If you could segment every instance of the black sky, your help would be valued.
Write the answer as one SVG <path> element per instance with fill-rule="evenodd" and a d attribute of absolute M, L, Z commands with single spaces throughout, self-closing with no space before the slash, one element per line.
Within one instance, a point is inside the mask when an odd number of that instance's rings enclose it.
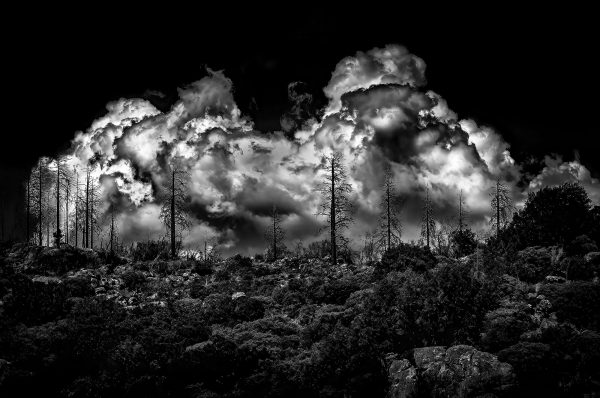
<path fill-rule="evenodd" d="M 222 70 L 233 80 L 236 100 L 243 111 L 252 116 L 258 129 L 265 131 L 279 129 L 279 117 L 288 109 L 287 86 L 292 81 L 305 81 L 319 104 L 324 102 L 322 88 L 326 85 L 337 62 L 345 56 L 390 43 L 402 44 L 426 61 L 428 87 L 444 97 L 461 118 L 469 117 L 497 129 L 512 146 L 511 152 L 516 159 L 556 152 L 571 160 L 577 150 L 583 163 L 598 177 L 600 158 L 597 154 L 598 123 L 595 118 L 599 85 L 595 12 L 591 9 L 487 9 L 443 11 L 433 16 L 434 5 L 413 9 L 365 3 L 326 10 L 276 9 L 236 9 L 234 5 L 221 10 L 153 9 L 149 10 L 94 9 L 72 16 L 73 10 L 28 9 L 6 13 L 3 27 L 5 108 L 0 161 L 5 195 L 14 196 L 15 183 L 40 155 L 52 155 L 66 146 L 76 130 L 86 129 L 93 119 L 105 113 L 105 103 L 122 97 L 143 96 L 153 89 L 165 93 L 165 98 L 149 97 L 158 107 L 167 108 L 176 98 L 176 89 L 205 75 L 204 66 Z"/>

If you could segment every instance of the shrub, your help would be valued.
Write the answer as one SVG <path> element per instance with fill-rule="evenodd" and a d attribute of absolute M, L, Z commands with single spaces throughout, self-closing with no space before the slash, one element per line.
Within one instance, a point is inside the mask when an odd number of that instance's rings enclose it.
<path fill-rule="evenodd" d="M 552 261 L 552 256 L 549 249 L 547 248 L 537 246 L 535 247 L 529 247 L 517 253 L 517 258 L 514 269 L 517 277 L 521 280 L 531 283 L 536 283 L 544 280 L 544 278 L 552 273 L 553 266 Z"/>
<path fill-rule="evenodd" d="M 131 254 L 133 261 L 141 261 L 164 260 L 168 259 L 170 254 L 169 253 L 170 248 L 168 242 L 164 241 L 148 241 L 146 242 L 138 242 L 132 250 Z"/>
<path fill-rule="evenodd" d="M 503 362 L 507 362 L 513 366 L 519 382 L 519 390 L 523 396 L 553 396 L 558 389 L 557 382 L 557 375 L 558 361 L 551 347 L 547 344 L 531 342 L 521 342 L 498 352 L 498 359 Z"/>
<path fill-rule="evenodd" d="M 600 284 L 592 282 L 580 281 L 574 281 L 569 283 L 559 284 L 551 284 L 543 285 L 539 293 L 543 295 L 552 303 L 552 307 L 560 321 L 570 322 L 579 327 L 600 331 Z"/>
<path fill-rule="evenodd" d="M 123 273 L 121 277 L 122 277 L 123 283 L 127 289 L 131 291 L 136 290 L 146 285 L 147 280 L 145 275 L 142 271 L 130 270 Z"/>
<path fill-rule="evenodd" d="M 405 270 L 410 269 L 418 273 L 422 273 L 435 267 L 437 260 L 430 250 L 424 247 L 420 247 L 412 244 L 400 243 L 399 245 L 386 251 L 383 256 L 378 266 L 383 272 L 397 271 L 401 272 Z"/>

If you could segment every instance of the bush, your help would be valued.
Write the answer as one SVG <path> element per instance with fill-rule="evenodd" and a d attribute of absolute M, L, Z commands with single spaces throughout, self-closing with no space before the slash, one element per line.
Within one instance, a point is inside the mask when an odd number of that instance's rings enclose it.
<path fill-rule="evenodd" d="M 487 313 L 482 335 L 482 344 L 486 351 L 496 352 L 501 349 L 508 347 L 519 342 L 520 336 L 527 331 L 534 327 L 531 317 L 531 309 L 524 303 L 509 302 L 499 308 Z"/>
<path fill-rule="evenodd" d="M 65 284 L 54 281 L 43 282 L 39 281 L 34 281 L 27 277 L 21 274 L 16 274 L 11 281 L 12 292 L 7 298 L 5 304 L 5 314 L 10 318 L 28 325 L 36 325 L 53 320 L 66 313 L 66 303 L 69 296 Z"/>
<path fill-rule="evenodd" d="M 552 348 L 547 344 L 531 342 L 521 342 L 498 352 L 498 359 L 503 362 L 507 362 L 513 366 L 519 382 L 519 391 L 522 396 L 556 396 L 558 389 L 557 380 L 558 360 L 554 354 Z"/>
<path fill-rule="evenodd" d="M 169 251 L 170 249 L 168 242 L 164 241 L 149 241 L 145 242 L 137 242 L 136 246 L 132 249 L 131 254 L 133 261 L 142 261 L 165 260 L 169 259 L 170 253 Z"/>
<path fill-rule="evenodd" d="M 399 245 L 385 252 L 378 266 L 382 272 L 396 271 L 401 272 L 410 269 L 418 273 L 422 273 L 435 267 L 437 261 L 435 257 L 428 248 L 417 246 L 412 244 L 400 243 Z"/>
<path fill-rule="evenodd" d="M 136 290 L 146 285 L 147 280 L 145 275 L 142 271 L 130 270 L 123 273 L 121 277 L 124 285 L 127 289 L 131 291 Z"/>
<path fill-rule="evenodd" d="M 201 276 L 205 276 L 209 275 L 213 273 L 213 267 L 211 263 L 207 261 L 199 260 L 201 261 L 196 261 L 194 267 L 193 265 L 192 272 L 193 272 Z"/>
<path fill-rule="evenodd" d="M 265 312 L 265 308 L 262 301 L 254 297 L 244 297 L 246 296 L 235 299 L 233 302 L 233 313 L 236 318 L 241 321 L 250 321 L 259 319 L 263 317 Z"/>
<path fill-rule="evenodd" d="M 600 331 L 600 284 L 592 282 L 576 281 L 567 283 L 543 285 L 540 290 L 540 294 L 544 295 L 552 304 L 552 308 L 560 321 L 569 322 L 573 323 L 576 327 L 592 329 L 596 331 Z"/>
<path fill-rule="evenodd" d="M 552 260 L 552 256 L 549 249 L 547 248 L 537 246 L 535 247 L 529 247 L 517 253 L 517 259 L 515 263 L 515 271 L 516 275 L 519 279 L 529 283 L 536 283 L 544 280 L 545 276 L 552 274 L 553 267 Z"/>
<path fill-rule="evenodd" d="M 94 294 L 94 290 L 91 285 L 89 278 L 82 276 L 78 276 L 80 277 L 67 278 L 64 282 L 66 288 L 68 292 L 69 296 L 76 297 L 86 297 L 90 296 Z"/>

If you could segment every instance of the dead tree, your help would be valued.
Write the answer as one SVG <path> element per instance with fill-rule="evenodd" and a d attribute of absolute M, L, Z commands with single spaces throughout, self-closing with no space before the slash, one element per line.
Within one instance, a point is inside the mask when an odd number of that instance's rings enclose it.
<path fill-rule="evenodd" d="M 429 186 L 427 184 L 426 189 L 426 194 L 424 203 L 423 208 L 422 220 L 421 237 L 425 239 L 427 249 L 429 249 L 432 236 L 435 234 L 436 226 L 433 214 L 432 206 L 430 198 L 429 190 Z"/>
<path fill-rule="evenodd" d="M 170 241 L 171 255 L 174 259 L 177 255 L 177 250 L 176 243 L 177 229 L 182 230 L 189 228 L 189 221 L 187 217 L 187 211 L 186 207 L 187 197 L 186 191 L 187 179 L 187 173 L 183 170 L 173 165 L 171 169 L 165 185 L 163 188 L 163 204 L 161 210 L 160 217 L 170 235 Z"/>
<path fill-rule="evenodd" d="M 28 175 L 26 185 L 25 184 L 26 190 L 26 237 L 25 241 L 26 243 L 30 243 L 31 236 L 30 231 L 31 231 L 30 227 L 31 211 L 32 206 L 31 205 L 31 175 L 32 174 Z"/>
<path fill-rule="evenodd" d="M 78 242 L 79 220 L 79 209 L 80 205 L 79 188 L 79 175 L 77 169 L 74 169 L 75 179 L 75 187 L 74 206 L 75 214 L 74 227 L 75 247 L 78 247 Z"/>
<path fill-rule="evenodd" d="M 44 192 L 48 192 L 47 188 L 50 182 L 51 176 L 49 169 L 48 170 L 49 159 L 43 157 L 38 159 L 38 163 L 32 170 L 30 174 L 29 196 L 30 198 L 30 209 L 31 213 L 37 212 L 37 218 L 36 222 L 37 226 L 38 243 L 41 247 L 43 244 L 43 224 L 47 217 L 47 205 L 45 208 L 44 196 Z"/>
<path fill-rule="evenodd" d="M 498 237 L 501 229 L 507 225 L 510 220 L 510 216 L 513 210 L 513 207 L 509 189 L 501 182 L 500 178 L 497 178 L 495 186 L 490 194 L 491 198 L 492 198 L 490 203 L 492 211 L 491 224 L 496 228 L 496 236 Z"/>
<path fill-rule="evenodd" d="M 459 197 L 459 203 L 458 224 L 458 229 L 461 233 L 465 225 L 466 212 L 464 208 L 464 201 L 463 192 L 464 191 L 460 190 Z"/>
<path fill-rule="evenodd" d="M 352 205 L 349 198 L 351 191 L 351 187 L 347 180 L 347 176 L 343 164 L 343 155 L 336 151 L 332 155 L 323 157 L 322 163 L 324 171 L 324 178 L 321 184 L 320 191 L 322 197 L 322 201 L 317 215 L 327 216 L 328 225 L 331 241 L 331 260 L 333 265 L 337 265 L 337 258 L 339 242 L 345 245 L 348 242 L 342 234 L 343 230 L 347 229 L 352 220 Z"/>
<path fill-rule="evenodd" d="M 401 231 L 401 224 L 399 216 L 399 212 L 403 204 L 397 193 L 393 178 L 393 173 L 390 166 L 386 165 L 384 172 L 384 179 L 382 196 L 381 201 L 380 216 L 379 235 L 378 246 L 384 250 L 389 250 L 391 247 L 396 246 L 400 243 Z"/>
<path fill-rule="evenodd" d="M 270 246 L 271 256 L 274 262 L 276 259 L 277 261 L 279 249 L 282 249 L 283 243 L 282 243 L 285 237 L 285 233 L 281 226 L 281 218 L 279 214 L 275 205 L 273 205 L 272 213 L 271 218 L 271 224 L 269 228 L 265 234 L 265 238 Z"/>
<path fill-rule="evenodd" d="M 56 230 L 53 235 L 54 239 L 54 244 L 56 247 L 60 247 L 63 238 L 63 234 L 60 228 L 61 224 L 60 214 L 61 204 L 60 206 L 61 195 L 65 197 L 68 195 L 68 186 L 70 179 L 70 174 L 65 165 L 64 159 L 58 158 L 53 162 L 55 169 L 54 171 L 56 180 L 55 182 L 56 218 L 56 222 L 55 224 Z"/>

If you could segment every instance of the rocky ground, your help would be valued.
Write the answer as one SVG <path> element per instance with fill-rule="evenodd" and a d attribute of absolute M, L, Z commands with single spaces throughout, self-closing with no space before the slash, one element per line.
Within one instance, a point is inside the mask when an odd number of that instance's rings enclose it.
<path fill-rule="evenodd" d="M 564 397 L 574 392 L 594 391 L 599 376 L 600 348 L 598 310 L 599 284 L 593 281 L 567 282 L 561 275 L 548 275 L 539 283 L 528 283 L 508 275 L 493 276 L 474 266 L 475 256 L 458 261 L 434 256 L 410 247 L 410 258 L 397 257 L 388 263 L 330 265 L 327 258 L 286 258 L 271 262 L 238 257 L 211 262 L 188 259 L 143 261 L 67 246 L 60 249 L 21 245 L 4 248 L 1 255 L 0 312 L 4 332 L 0 333 L 0 390 L 9 395 L 17 391 L 35 392 L 41 382 L 52 396 L 312 396 L 374 396 L 405 397 L 428 396 L 510 396 L 534 392 Z M 554 378 L 551 387 L 542 383 L 549 373 Z"/>

